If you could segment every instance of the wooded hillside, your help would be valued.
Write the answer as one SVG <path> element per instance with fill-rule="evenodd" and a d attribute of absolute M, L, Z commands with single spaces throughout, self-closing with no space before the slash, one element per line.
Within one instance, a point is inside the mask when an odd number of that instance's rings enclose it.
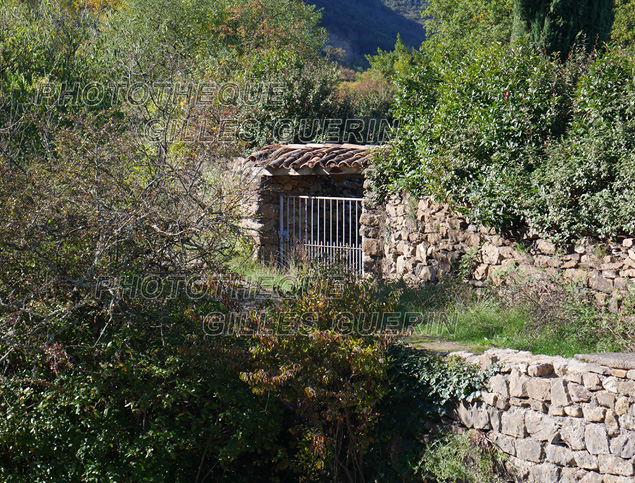
<path fill-rule="evenodd" d="M 424 0 L 352 0 L 345 2 L 341 2 L 333 0 L 312 0 L 305 2 L 316 5 L 316 9 L 322 10 L 322 24 L 328 31 L 330 35 L 330 43 L 333 47 L 344 50 L 346 54 L 346 61 L 354 65 L 368 66 L 364 56 L 368 54 L 375 54 L 378 48 L 385 50 L 393 50 L 398 33 L 406 46 L 418 48 L 425 39 L 425 34 L 419 13 L 424 7 Z"/>

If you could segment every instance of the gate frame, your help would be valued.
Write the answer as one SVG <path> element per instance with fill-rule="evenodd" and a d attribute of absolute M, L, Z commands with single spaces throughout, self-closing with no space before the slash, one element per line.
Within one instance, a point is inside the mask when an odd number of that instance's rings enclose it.
<path fill-rule="evenodd" d="M 320 256 L 333 257 L 340 253 L 348 253 L 346 266 L 348 270 L 352 268 L 358 275 L 364 275 L 362 240 L 359 232 L 360 226 L 360 217 L 363 212 L 363 197 L 358 198 L 329 196 L 287 195 L 280 194 L 279 199 L 279 263 L 281 268 L 285 268 L 285 248 L 290 247 L 291 243 L 289 229 L 290 225 L 289 221 L 291 213 L 290 204 L 291 199 L 295 200 L 292 206 L 295 218 L 297 212 L 300 216 L 300 226 L 293 230 L 298 235 L 299 245 L 313 253 L 311 258 L 315 258 L 315 251 Z M 340 233 L 340 204 L 345 211 L 347 202 L 352 213 L 354 203 L 354 224 L 349 222 L 348 233 L 344 233 L 345 216 L 342 220 L 342 233 Z M 330 242 L 320 241 L 320 229 L 328 227 Z M 335 240 L 343 238 L 344 242 L 340 243 L 333 243 L 333 202 L 335 202 Z M 314 230 L 315 203 L 317 199 L 317 242 Z M 329 202 L 329 219 L 327 224 L 326 202 Z M 320 218 L 320 202 L 324 203 L 324 210 Z M 310 241 L 308 227 L 310 222 L 311 228 Z M 345 243 L 348 234 L 349 244 Z M 309 211 L 309 201 L 311 206 Z"/>

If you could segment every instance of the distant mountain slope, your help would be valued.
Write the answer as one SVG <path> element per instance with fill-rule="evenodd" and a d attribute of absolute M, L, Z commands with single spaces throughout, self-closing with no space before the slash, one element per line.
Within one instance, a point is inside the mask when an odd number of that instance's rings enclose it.
<path fill-rule="evenodd" d="M 351 64 L 361 66 L 367 65 L 364 55 L 377 53 L 377 47 L 386 50 L 392 50 L 395 44 L 398 32 L 406 46 L 418 48 L 425 39 L 425 34 L 418 13 L 424 8 L 425 0 L 306 0 L 306 3 L 315 4 L 318 10 L 322 8 L 322 25 L 330 32 L 330 42 L 334 47 L 343 49 L 347 53 L 348 60 Z"/>
<path fill-rule="evenodd" d="M 382 3 L 398 13 L 412 20 L 423 23 L 423 19 L 420 15 L 421 11 L 425 9 L 427 2 L 426 0 L 382 0 Z"/>

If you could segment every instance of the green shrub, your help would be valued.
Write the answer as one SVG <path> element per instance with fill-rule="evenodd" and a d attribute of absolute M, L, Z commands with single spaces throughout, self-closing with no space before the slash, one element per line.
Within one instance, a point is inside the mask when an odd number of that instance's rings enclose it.
<path fill-rule="evenodd" d="M 635 176 L 633 152 L 635 148 L 635 87 L 632 81 L 635 71 L 635 61 L 624 52 L 617 50 L 609 52 L 591 63 L 588 70 L 579 80 L 573 100 L 572 120 L 566 139 L 549 148 L 543 161 L 532 177 L 532 193 L 526 215 L 528 222 L 556 240 L 567 241 L 583 235 L 589 235 L 609 238 L 622 233 L 635 234 L 635 216 L 633 183 Z"/>
<path fill-rule="evenodd" d="M 271 472 L 281 457 L 279 442 L 282 421 L 279 407 L 253 395 L 247 385 L 239 380 L 238 373 L 250 364 L 245 345 L 231 338 L 206 339 L 201 319 L 209 311 L 223 309 L 212 303 L 186 311 L 186 306 L 175 304 L 124 322 L 113 321 L 100 326 L 89 314 L 70 329 L 58 324 L 59 333 L 51 332 L 51 341 L 42 347 L 34 336 L 37 330 L 16 314 L 3 321 L 11 327 L 15 344 L 2 344 L 5 374 L 1 382 L 0 419 L 0 479 L 7 482 L 63 482 L 96 481 L 129 482 L 156 481 L 162 482 L 257 481 L 261 472 Z M 191 314 L 187 316 L 172 316 L 171 311 Z"/>
<path fill-rule="evenodd" d="M 432 442 L 425 450 L 417 468 L 421 476 L 427 481 L 443 483 L 457 482 L 482 483 L 490 483 L 506 481 L 496 475 L 504 472 L 502 453 L 495 448 L 478 432 L 472 431 L 461 434 L 450 432 L 445 433 Z"/>
<path fill-rule="evenodd" d="M 547 60 L 529 48 L 517 47 L 510 50 L 500 45 L 494 45 L 463 56 L 449 56 L 445 58 L 432 58 L 398 82 L 399 88 L 396 111 L 401 123 L 391 160 L 379 168 L 395 181 L 392 187 L 406 189 L 417 194 L 431 194 L 440 199 L 447 200 L 462 211 L 468 210 L 479 221 L 501 228 L 519 224 L 523 200 L 529 187 L 529 174 L 534 170 L 537 157 L 541 156 L 547 142 L 562 135 L 565 131 L 569 116 L 567 91 L 570 87 L 560 74 L 561 67 L 557 62 Z"/>
<path fill-rule="evenodd" d="M 432 54 L 398 80 L 396 111 L 400 126 L 389 157 L 378 158 L 373 180 L 380 191 L 406 190 L 418 195 L 432 195 L 482 223 L 502 231 L 531 227 L 556 241 L 568 242 L 585 235 L 607 238 L 635 233 L 633 196 L 635 131 L 635 89 L 632 81 L 635 67 L 631 56 L 617 48 L 602 55 L 573 51 L 566 63 L 546 58 L 532 49 L 521 45 L 509 48 L 495 45 L 475 50 L 465 56 Z"/>

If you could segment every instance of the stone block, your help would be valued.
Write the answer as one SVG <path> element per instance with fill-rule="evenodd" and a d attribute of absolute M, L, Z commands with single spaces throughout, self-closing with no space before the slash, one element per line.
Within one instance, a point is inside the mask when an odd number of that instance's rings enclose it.
<path fill-rule="evenodd" d="M 610 454 L 607 432 L 603 424 L 589 424 L 585 426 L 584 438 L 586 447 L 589 453 L 597 455 L 604 454 Z"/>
<path fill-rule="evenodd" d="M 527 438 L 525 439 L 519 439 L 515 441 L 516 457 L 523 460 L 528 461 L 539 463 L 543 460 L 543 445 L 539 442 L 533 439 Z"/>
<path fill-rule="evenodd" d="M 525 415 L 525 426 L 528 433 L 535 439 L 543 441 L 553 441 L 559 434 L 559 426 L 556 420 L 552 417 L 548 415 L 534 411 L 527 411 Z"/>
<path fill-rule="evenodd" d="M 500 374 L 490 377 L 488 384 L 490 391 L 494 393 L 498 394 L 504 397 L 509 397 L 508 381 L 507 377 Z"/>
<path fill-rule="evenodd" d="M 493 444 L 494 444 L 500 449 L 504 452 L 508 454 L 513 456 L 516 454 L 515 447 L 515 443 L 516 439 L 509 436 L 494 432 L 490 436 L 490 438 Z"/>
<path fill-rule="evenodd" d="M 379 240 L 366 238 L 362 240 L 362 252 L 372 257 L 378 257 L 383 255 L 383 242 Z"/>
<path fill-rule="evenodd" d="M 548 414 L 552 416 L 564 416 L 565 414 L 564 408 L 562 407 L 550 405 L 548 410 Z"/>
<path fill-rule="evenodd" d="M 565 375 L 564 375 L 563 379 L 568 382 L 571 382 L 582 385 L 583 381 L 583 374 L 579 372 L 572 372 Z"/>
<path fill-rule="evenodd" d="M 396 272 L 397 276 L 402 276 L 411 271 L 412 267 L 412 260 L 402 255 L 398 257 L 396 264 Z"/>
<path fill-rule="evenodd" d="M 524 410 L 515 407 L 513 407 L 502 414 L 501 423 L 501 433 L 519 438 L 524 438 L 526 434 L 524 420 Z"/>
<path fill-rule="evenodd" d="M 612 280 L 606 278 L 598 272 L 594 272 L 592 276 L 589 279 L 589 286 L 592 290 L 596 290 L 600 292 L 607 293 L 611 293 L 613 290 L 613 284 Z"/>
<path fill-rule="evenodd" d="M 631 380 L 619 381 L 617 385 L 619 395 L 620 394 L 626 396 L 630 396 L 635 397 L 635 381 Z"/>
<path fill-rule="evenodd" d="M 533 402 L 526 398 L 509 397 L 509 401 L 511 406 L 516 406 L 524 408 L 530 408 L 531 406 L 531 402 Z"/>
<path fill-rule="evenodd" d="M 375 227 L 367 226 L 364 225 L 360 227 L 359 233 L 362 238 L 378 238 L 379 236 L 379 227 Z"/>
<path fill-rule="evenodd" d="M 527 385 L 529 378 L 521 374 L 518 370 L 514 369 L 509 377 L 509 393 L 511 397 L 525 398 L 528 397 L 527 389 Z"/>
<path fill-rule="evenodd" d="M 582 450 L 586 449 L 585 438 L 585 424 L 583 420 L 579 419 L 572 419 L 568 418 L 563 421 L 560 434 L 563 441 L 568 444 L 571 449 L 576 450 Z"/>
<path fill-rule="evenodd" d="M 605 424 L 608 435 L 612 437 L 619 435 L 620 429 L 618 419 L 613 410 L 607 410 L 605 417 Z"/>
<path fill-rule="evenodd" d="M 473 278 L 478 281 L 482 281 L 487 279 L 490 272 L 490 266 L 486 264 L 480 264 L 475 270 L 473 274 Z"/>
<path fill-rule="evenodd" d="M 421 262 L 425 264 L 427 263 L 427 248 L 428 248 L 426 243 L 422 243 L 416 246 L 416 259 Z"/>
<path fill-rule="evenodd" d="M 496 400 L 498 396 L 496 394 L 489 392 L 482 392 L 481 395 L 481 399 L 486 405 L 494 407 L 496 406 Z"/>
<path fill-rule="evenodd" d="M 592 391 L 596 391 L 602 389 L 600 378 L 598 374 L 591 372 L 583 374 L 583 383 L 586 388 Z"/>
<path fill-rule="evenodd" d="M 603 481 L 603 477 L 599 473 L 593 472 L 587 472 L 587 474 L 581 479 L 579 483 L 602 483 Z"/>
<path fill-rule="evenodd" d="M 593 472 L 586 472 L 585 476 L 580 480 L 579 479 L 579 483 L 602 483 L 603 481 L 603 477 L 599 473 Z"/>
<path fill-rule="evenodd" d="M 564 277 L 569 280 L 580 283 L 585 287 L 588 282 L 588 273 L 584 270 L 576 269 L 568 269 L 564 271 Z"/>
<path fill-rule="evenodd" d="M 604 389 L 612 393 L 618 393 L 618 380 L 616 377 L 612 376 L 607 378 L 602 381 L 602 385 Z"/>
<path fill-rule="evenodd" d="M 540 239 L 535 242 L 535 245 L 536 249 L 546 255 L 554 255 L 556 252 L 556 246 L 551 242 L 550 242 L 546 240 Z"/>
<path fill-rule="evenodd" d="M 363 213 L 360 217 L 359 223 L 362 225 L 373 226 L 377 226 L 379 225 L 381 221 L 381 217 L 378 215 L 376 215 L 368 213 Z"/>
<path fill-rule="evenodd" d="M 569 394 L 573 402 L 587 402 L 591 400 L 592 395 L 590 391 L 583 385 L 575 383 L 569 383 L 568 388 Z"/>
<path fill-rule="evenodd" d="M 558 483 L 579 483 L 581 479 L 585 476 L 587 472 L 581 469 L 577 468 L 570 467 L 566 467 L 561 469 L 560 480 Z"/>
<path fill-rule="evenodd" d="M 430 266 L 426 266 L 420 263 L 415 270 L 415 276 L 422 282 L 426 283 L 431 282 L 433 283 L 437 281 L 437 273 L 435 268 Z"/>
<path fill-rule="evenodd" d="M 604 474 L 606 475 L 603 475 L 602 483 L 633 483 L 633 479 L 632 477 L 628 477 L 612 475 Z"/>
<path fill-rule="evenodd" d="M 603 422 L 605 418 L 606 408 L 599 406 L 595 406 L 591 404 L 583 404 L 582 407 L 584 418 L 589 422 Z"/>
<path fill-rule="evenodd" d="M 616 437 L 611 440 L 610 445 L 611 453 L 622 458 L 627 459 L 631 459 L 635 454 L 635 433 L 627 432 L 629 433 L 624 433 Z"/>
<path fill-rule="evenodd" d="M 629 414 L 624 414 L 618 418 L 620 426 L 621 427 L 626 430 L 633 431 L 635 430 L 635 418 Z"/>
<path fill-rule="evenodd" d="M 528 375 L 532 377 L 543 377 L 551 375 L 554 371 L 553 364 L 549 363 L 541 363 L 537 364 L 531 364 L 528 368 Z"/>
<path fill-rule="evenodd" d="M 496 408 L 504 411 L 510 408 L 510 401 L 508 397 L 500 396 L 499 396 L 496 401 Z"/>
<path fill-rule="evenodd" d="M 606 391 L 598 391 L 595 395 L 598 404 L 607 408 L 612 409 L 615 407 L 616 397 L 615 395 Z"/>
<path fill-rule="evenodd" d="M 622 476 L 630 476 L 634 475 L 634 469 L 632 461 L 625 460 L 617 456 L 611 455 L 600 455 L 598 458 L 598 464 L 600 473 Z"/>
<path fill-rule="evenodd" d="M 530 404 L 530 407 L 535 411 L 547 414 L 549 411 L 549 406 L 545 403 L 541 401 L 531 400 L 529 400 Z"/>
<path fill-rule="evenodd" d="M 560 478 L 560 468 L 552 463 L 546 463 L 537 465 L 530 469 L 529 481 L 537 483 L 552 483 L 559 482 Z"/>
<path fill-rule="evenodd" d="M 548 379 L 543 379 L 531 378 L 526 384 L 526 391 L 529 398 L 539 401 L 551 401 L 551 383 Z M 532 367 L 531 365 L 528 370 L 531 371 Z"/>
<path fill-rule="evenodd" d="M 569 405 L 571 401 L 567 390 L 567 386 L 566 382 L 560 379 L 554 379 L 551 384 L 551 399 L 552 405 L 564 407 Z"/>
<path fill-rule="evenodd" d="M 586 451 L 574 451 L 573 454 L 575 461 L 576 465 L 580 468 L 591 470 L 596 470 L 599 468 L 598 465 L 597 456 L 591 454 Z"/>
<path fill-rule="evenodd" d="M 573 406 L 568 406 L 564 408 L 564 413 L 568 416 L 576 418 L 581 418 L 583 417 L 583 413 L 582 409 L 579 405 L 575 405 Z"/>
<path fill-rule="evenodd" d="M 488 415 L 491 428 L 495 432 L 500 432 L 501 428 L 501 419 L 502 411 L 490 406 L 487 410 Z"/>
<path fill-rule="evenodd" d="M 616 377 L 618 378 L 622 378 L 622 379 L 627 377 L 628 371 L 624 369 L 620 369 L 614 368 L 612 369 L 611 370 L 611 375 Z"/>
<path fill-rule="evenodd" d="M 574 455 L 572 451 L 566 446 L 554 445 L 548 445 L 545 449 L 547 460 L 553 463 L 557 464 L 561 466 L 573 466 L 575 463 Z"/>
<path fill-rule="evenodd" d="M 629 399 L 626 397 L 622 396 L 617 398 L 615 404 L 615 412 L 617 416 L 621 416 L 625 414 L 629 411 L 630 404 L 629 403 Z"/>
<path fill-rule="evenodd" d="M 487 243 L 482 247 L 481 252 L 483 263 L 491 265 L 495 265 L 499 264 L 502 260 L 500 253 L 499 248 L 489 243 Z"/>

